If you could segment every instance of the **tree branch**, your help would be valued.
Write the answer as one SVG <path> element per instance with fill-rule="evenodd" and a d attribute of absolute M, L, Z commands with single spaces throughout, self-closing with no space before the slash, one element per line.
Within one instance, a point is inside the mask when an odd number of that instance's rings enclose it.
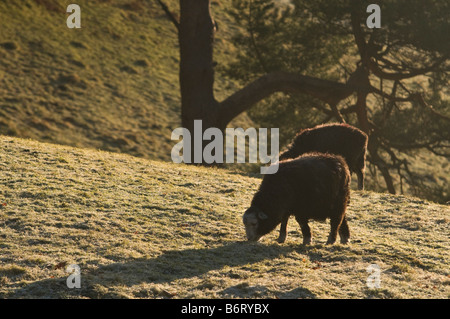
<path fill-rule="evenodd" d="M 406 97 L 399 97 L 395 96 L 395 91 L 393 96 L 393 94 L 388 94 L 373 86 L 370 86 L 370 93 L 374 93 L 379 95 L 382 97 L 387 99 L 392 102 L 411 102 L 412 100 L 411 95 L 410 95 Z"/>
<path fill-rule="evenodd" d="M 375 152 L 375 153 L 371 152 L 372 162 L 380 171 L 382 174 L 384 178 L 388 192 L 392 194 L 396 194 L 396 192 L 393 180 L 390 174 L 388 166 L 386 162 Z"/>
<path fill-rule="evenodd" d="M 346 108 L 341 110 L 340 113 L 343 114 L 348 114 L 357 112 L 358 108 L 359 107 L 355 104 L 353 104 L 351 105 Z"/>
<path fill-rule="evenodd" d="M 420 93 L 411 93 L 406 97 L 398 97 L 391 95 L 393 94 L 390 95 L 370 85 L 370 89 L 371 93 L 376 93 L 392 102 L 416 102 L 425 109 L 426 109 L 436 116 L 443 120 L 450 121 L 450 117 L 446 115 L 442 114 L 438 112 L 424 100 L 423 95 Z"/>
<path fill-rule="evenodd" d="M 425 148 L 434 154 L 438 156 L 445 157 L 450 159 L 450 153 L 446 153 L 440 152 L 434 147 L 430 146 L 426 146 Z"/>
<path fill-rule="evenodd" d="M 446 61 L 447 57 L 444 56 L 431 65 L 427 67 L 419 69 L 412 69 L 408 72 L 403 72 L 398 73 L 386 72 L 381 69 L 378 65 L 373 58 L 368 60 L 368 65 L 371 72 L 375 75 L 380 78 L 388 80 L 401 80 L 410 78 L 430 72 L 434 70 L 441 64 Z"/>
<path fill-rule="evenodd" d="M 330 104 L 330 107 L 332 111 L 333 116 L 341 123 L 346 123 L 345 120 L 342 115 L 339 111 L 337 107 L 337 103 L 332 103 L 334 104 Z"/>
<path fill-rule="evenodd" d="M 422 94 L 416 93 L 415 93 L 411 95 L 411 98 L 415 100 L 423 107 L 428 110 L 434 115 L 438 117 L 447 121 L 450 121 L 450 117 L 445 115 L 438 112 L 431 106 L 427 103 L 426 102 L 423 97 Z"/>
<path fill-rule="evenodd" d="M 361 28 L 360 21 L 361 23 L 361 14 L 360 10 L 361 6 L 358 0 L 353 0 L 351 3 L 352 10 L 350 15 L 351 21 L 352 32 L 355 40 L 356 45 L 357 45 L 362 64 L 366 65 L 369 57 L 367 50 L 367 44 L 365 40 L 364 34 Z"/>
<path fill-rule="evenodd" d="M 325 102 L 331 105 L 336 105 L 340 101 L 351 95 L 354 92 L 360 90 L 367 90 L 366 87 L 341 83 L 288 72 L 273 72 L 262 76 L 227 98 L 219 104 L 219 111 L 222 124 L 226 125 L 232 119 L 241 113 L 245 111 L 254 104 L 276 92 L 293 93 L 303 93 L 308 94 Z"/>
<path fill-rule="evenodd" d="M 171 12 L 166 4 L 162 1 L 161 0 L 157 0 L 157 1 L 160 5 L 168 18 L 175 26 L 176 27 L 178 32 L 180 31 L 180 22 L 176 19 L 175 15 Z"/>

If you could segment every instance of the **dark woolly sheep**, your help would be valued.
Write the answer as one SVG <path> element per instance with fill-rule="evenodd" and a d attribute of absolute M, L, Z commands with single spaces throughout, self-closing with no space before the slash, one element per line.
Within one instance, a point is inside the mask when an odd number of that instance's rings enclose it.
<path fill-rule="evenodd" d="M 364 179 L 365 161 L 368 138 L 367 134 L 355 127 L 345 124 L 326 124 L 324 125 L 319 125 L 313 128 L 305 129 L 299 132 L 295 137 L 292 143 L 288 146 L 286 151 L 282 152 L 279 157 L 280 160 L 295 158 L 302 154 L 309 152 L 313 152 L 330 153 L 340 155 L 344 157 L 351 172 L 355 172 L 358 179 L 358 190 L 364 190 Z"/>
<path fill-rule="evenodd" d="M 345 214 L 350 194 L 350 173 L 345 161 L 340 155 L 317 153 L 309 153 L 294 159 L 280 162 L 277 173 L 265 175 L 259 188 L 252 200 L 250 208 L 244 213 L 243 220 L 248 240 L 257 241 L 264 235 L 272 231 L 278 224 L 282 223 L 278 240 L 281 243 L 285 241 L 287 223 L 290 215 L 294 215 L 301 228 L 304 244 L 311 244 L 311 232 L 307 222 L 310 219 L 323 221 L 330 217 L 331 229 L 328 239 L 327 244 L 334 244 L 338 231 L 342 243 L 347 243 L 350 236 Z"/>

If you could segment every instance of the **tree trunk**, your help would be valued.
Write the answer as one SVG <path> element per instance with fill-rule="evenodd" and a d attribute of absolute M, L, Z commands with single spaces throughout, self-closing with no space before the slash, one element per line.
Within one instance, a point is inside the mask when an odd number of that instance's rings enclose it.
<path fill-rule="evenodd" d="M 356 110 L 357 118 L 362 130 L 369 136 L 368 147 L 368 151 L 373 162 L 381 172 L 385 181 L 389 193 L 394 194 L 396 193 L 393 181 L 385 161 L 378 155 L 379 146 L 379 142 L 377 134 L 373 134 L 367 115 L 367 96 L 370 92 L 370 90 L 361 90 L 357 92 Z M 361 83 L 363 87 L 370 87 L 369 73 L 370 71 L 370 57 L 367 48 L 368 47 L 361 28 L 361 11 L 360 2 L 357 0 L 352 0 L 351 24 L 355 40 L 361 59 L 361 63 L 353 75 L 353 81 Z"/>
<path fill-rule="evenodd" d="M 180 51 L 180 70 L 179 76 L 181 95 L 181 114 L 182 126 L 191 132 L 191 146 L 193 151 L 191 155 L 191 163 L 194 163 L 194 152 L 198 152 L 200 149 L 194 149 L 194 120 L 202 120 L 202 128 L 201 135 L 207 128 L 216 127 L 224 131 L 225 127 L 220 127 L 218 121 L 218 115 L 219 104 L 215 99 L 213 90 L 214 84 L 213 50 L 214 34 L 215 31 L 214 24 L 210 11 L 210 0 L 180 0 L 180 21 L 178 31 Z M 206 143 L 202 139 L 202 151 Z"/>
<path fill-rule="evenodd" d="M 192 132 L 194 120 L 203 120 L 203 128 L 212 127 L 217 127 L 218 111 L 219 104 L 214 97 L 213 89 L 214 83 L 213 53 L 214 25 L 210 12 L 209 0 L 180 0 L 180 10 L 181 14 L 180 19 L 179 39 L 180 51 L 180 77 L 179 75 L 181 94 L 181 115 L 183 127 L 187 128 Z"/>
<path fill-rule="evenodd" d="M 231 120 L 260 100 L 276 92 L 303 93 L 316 97 L 331 105 L 335 105 L 356 91 L 368 91 L 367 87 L 362 88 L 358 82 L 350 83 L 340 83 L 297 74 L 282 72 L 275 72 L 267 74 L 254 81 L 221 102 L 217 101 L 214 96 L 214 76 L 213 49 L 215 26 L 210 10 L 210 0 L 180 0 L 180 20 L 179 24 L 163 3 L 159 1 L 167 15 L 177 28 L 180 48 L 180 72 L 179 76 L 181 93 L 181 110 L 182 126 L 191 132 L 191 147 L 193 144 L 194 120 L 202 120 L 202 134 L 208 128 L 214 127 L 218 128 L 223 132 Z"/>
<path fill-rule="evenodd" d="M 388 192 L 392 194 L 396 194 L 396 192 L 394 184 L 387 165 L 385 161 L 378 156 L 377 148 L 369 147 L 369 151 L 372 159 L 372 162 L 375 164 L 382 174 L 385 181 Z"/>

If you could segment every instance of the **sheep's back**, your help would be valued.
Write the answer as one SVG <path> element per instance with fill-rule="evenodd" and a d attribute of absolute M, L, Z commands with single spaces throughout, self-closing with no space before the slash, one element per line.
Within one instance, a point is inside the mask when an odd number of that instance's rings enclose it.
<path fill-rule="evenodd" d="M 319 219 L 326 219 L 331 208 L 342 194 L 342 190 L 348 187 L 350 177 L 347 166 L 343 158 L 339 156 L 328 154 L 305 154 L 295 159 L 280 162 L 278 173 L 265 176 L 257 193 L 254 198 L 255 203 L 261 207 L 270 207 L 269 211 L 276 211 L 283 208 L 288 210 L 295 215 L 299 214 L 308 218 Z"/>
<path fill-rule="evenodd" d="M 343 156 L 351 170 L 358 168 L 360 159 L 364 156 L 368 138 L 366 134 L 357 128 L 344 124 L 320 125 L 311 129 L 306 129 L 297 134 L 292 143 L 288 146 L 287 150 L 280 155 L 280 159 L 294 158 L 300 155 L 310 152 L 315 152 L 337 154 Z"/>

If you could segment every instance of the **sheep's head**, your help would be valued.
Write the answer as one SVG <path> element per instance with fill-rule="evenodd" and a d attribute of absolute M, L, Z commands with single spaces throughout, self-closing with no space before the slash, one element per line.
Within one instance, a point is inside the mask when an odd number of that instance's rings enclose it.
<path fill-rule="evenodd" d="M 251 206 L 244 214 L 243 218 L 243 222 L 245 226 L 246 234 L 248 241 L 257 241 L 268 232 L 264 231 L 266 222 L 268 220 L 268 216 L 261 210 L 257 207 Z"/>

